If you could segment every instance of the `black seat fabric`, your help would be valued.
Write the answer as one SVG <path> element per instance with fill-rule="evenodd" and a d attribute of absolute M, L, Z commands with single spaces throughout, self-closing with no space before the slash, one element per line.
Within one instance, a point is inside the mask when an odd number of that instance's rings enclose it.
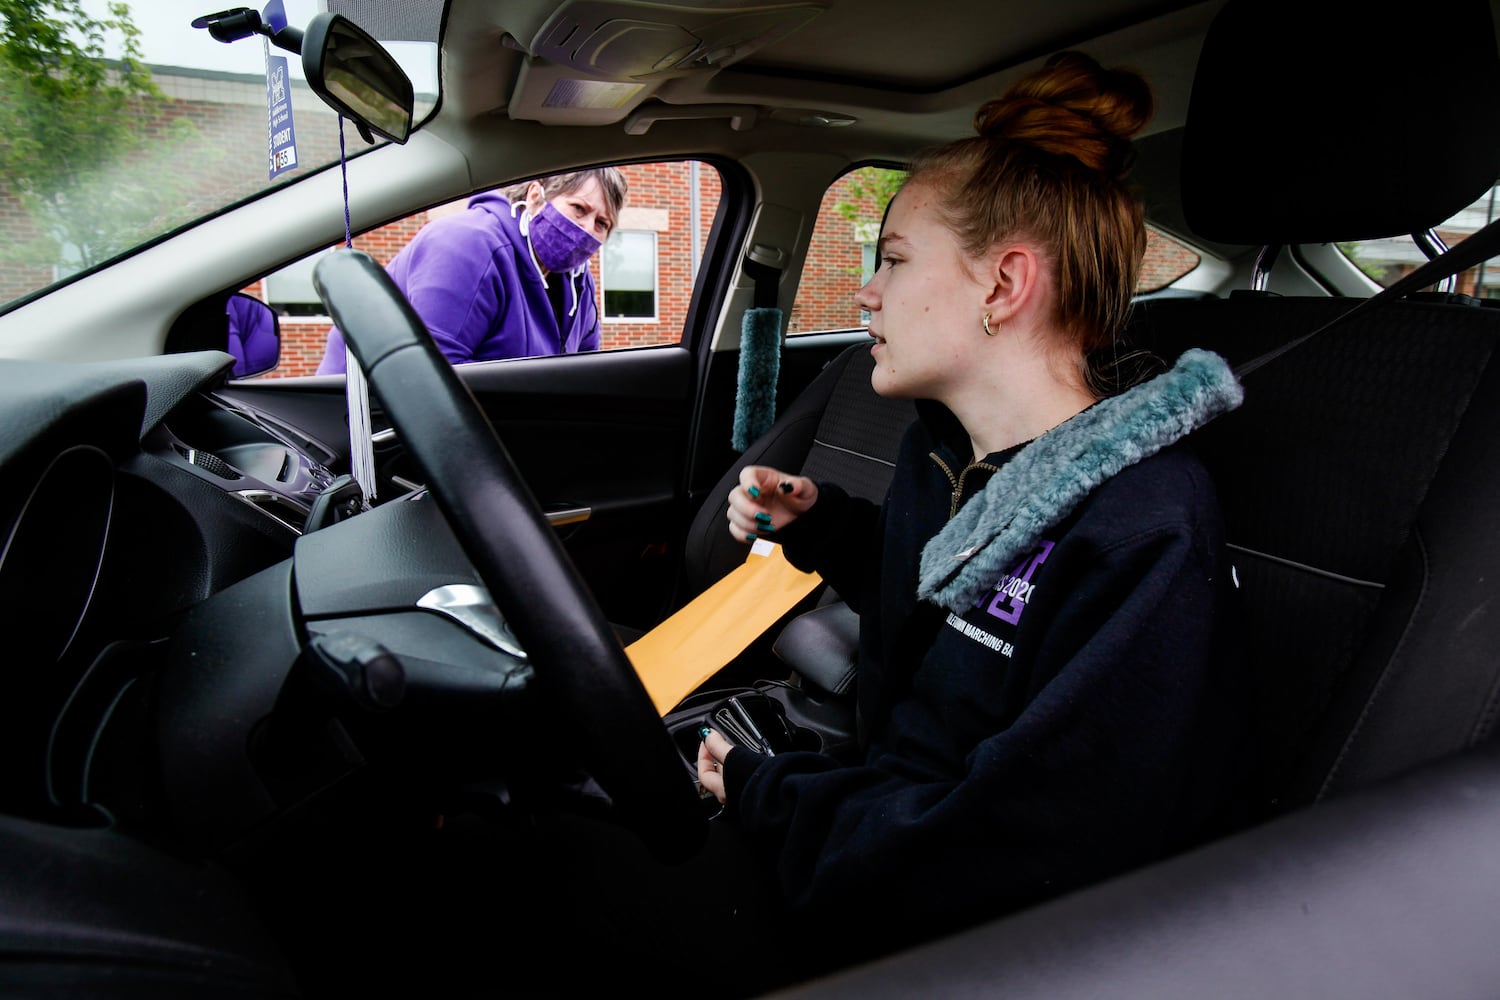
<path fill-rule="evenodd" d="M 688 593 L 698 593 L 742 563 L 746 557 L 746 545 L 730 537 L 726 523 L 728 494 L 738 482 L 739 473 L 746 465 L 767 465 L 818 479 L 837 481 L 852 494 L 880 502 L 885 497 L 902 435 L 916 414 L 911 400 L 882 398 L 872 390 L 870 378 L 874 363 L 867 342 L 848 347 L 830 361 L 765 434 L 755 441 L 721 478 L 694 519 L 685 544 Z"/>
<path fill-rule="evenodd" d="M 1491 735 L 1490 687 L 1500 676 L 1500 658 L 1492 653 L 1500 628 L 1476 628 L 1500 586 L 1500 546 L 1494 533 L 1479 530 L 1500 497 L 1500 479 L 1470 453 L 1486 435 L 1500 434 L 1490 385 L 1500 374 L 1493 360 L 1500 337 L 1500 313 L 1476 305 L 1398 302 L 1366 311 L 1246 376 L 1244 405 L 1200 431 L 1197 443 L 1218 483 L 1251 630 L 1263 758 L 1258 795 L 1265 813 L 1312 801 L 1334 789 L 1366 783 Z M 1166 300 L 1136 306 L 1135 335 L 1169 358 L 1191 345 L 1214 349 L 1238 366 L 1350 309 L 1349 300 L 1242 296 L 1206 301 Z M 1475 531 L 1455 531 L 1466 520 Z"/>

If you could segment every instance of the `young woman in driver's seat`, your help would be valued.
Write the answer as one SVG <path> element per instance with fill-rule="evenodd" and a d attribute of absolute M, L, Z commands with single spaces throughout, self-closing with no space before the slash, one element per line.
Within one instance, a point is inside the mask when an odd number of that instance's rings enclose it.
<path fill-rule="evenodd" d="M 1131 142 L 1153 112 L 1150 91 L 1141 77 L 1065 52 L 977 112 L 977 134 L 917 157 L 882 226 L 878 270 L 855 298 L 870 315 L 876 392 L 917 399 L 919 418 L 906 434 L 887 499 L 877 507 L 835 486 L 764 467 L 747 467 L 730 499 L 729 528 L 739 539 L 773 538 L 797 567 L 816 571 L 861 613 L 858 692 L 862 755 L 852 762 L 809 751 L 760 756 L 709 730 L 698 755 L 698 777 L 768 861 L 795 927 L 855 946 L 829 962 L 887 950 L 1018 908 L 1174 852 L 1220 830 L 1240 766 L 1245 727 L 1231 569 L 1213 483 L 1186 440 L 1194 429 L 1240 402 L 1240 387 L 1222 358 L 1197 350 L 1153 369 L 1118 344 L 1146 247 L 1142 206 L 1124 182 Z"/>

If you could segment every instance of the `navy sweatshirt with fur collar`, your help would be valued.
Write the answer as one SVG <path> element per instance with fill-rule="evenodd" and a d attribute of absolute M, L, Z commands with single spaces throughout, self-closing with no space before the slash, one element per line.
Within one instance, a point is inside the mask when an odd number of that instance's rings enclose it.
<path fill-rule="evenodd" d="M 1234 783 L 1243 772 L 1246 713 L 1232 574 L 1213 483 L 1183 436 L 1240 401 L 1239 386 L 1218 356 L 1190 351 L 1174 369 L 1118 397 L 1107 399 L 1026 445 L 969 464 L 968 437 L 946 408 L 925 402 L 905 438 L 886 500 L 879 508 L 823 483 L 817 504 L 778 538 L 794 565 L 819 572 L 862 616 L 857 691 L 863 757 L 853 763 L 803 751 L 764 757 L 738 748 L 725 761 L 729 815 L 769 851 L 791 913 L 867 952 L 879 952 L 1007 912 L 1179 850 L 1230 822 Z"/>

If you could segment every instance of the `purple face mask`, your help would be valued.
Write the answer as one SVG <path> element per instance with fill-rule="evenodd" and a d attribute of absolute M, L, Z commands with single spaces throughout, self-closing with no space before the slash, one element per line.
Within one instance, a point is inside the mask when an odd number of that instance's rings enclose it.
<path fill-rule="evenodd" d="M 601 242 L 581 227 L 567 218 L 549 201 L 543 205 L 541 211 L 529 219 L 528 234 L 533 249 L 539 262 L 550 272 L 566 273 L 586 263 L 601 248 Z"/>

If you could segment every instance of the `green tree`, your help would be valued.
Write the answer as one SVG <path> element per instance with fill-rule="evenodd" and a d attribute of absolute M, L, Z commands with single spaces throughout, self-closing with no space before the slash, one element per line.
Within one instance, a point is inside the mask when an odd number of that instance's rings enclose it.
<path fill-rule="evenodd" d="M 1383 286 L 1391 283 L 1391 266 L 1387 263 L 1372 261 L 1366 258 L 1363 253 L 1363 248 L 1359 242 L 1341 242 L 1337 244 L 1338 249 L 1372 280 Z"/>
<path fill-rule="evenodd" d="M 173 157 L 195 130 L 187 120 L 168 121 L 166 102 L 142 60 L 138 34 L 126 3 L 110 2 L 101 18 L 90 15 L 79 0 L 0 0 L 0 187 L 20 200 L 35 224 L 39 239 L 5 241 L 10 258 L 71 271 L 97 264 L 170 227 L 173 215 L 181 216 L 186 200 L 183 164 Z M 106 44 L 113 38 L 121 54 L 117 59 L 106 58 Z"/>
<path fill-rule="evenodd" d="M 848 175 L 846 186 L 846 198 L 835 205 L 836 210 L 841 217 L 852 222 L 879 221 L 883 216 L 887 205 L 897 192 L 907 176 L 907 171 L 897 169 L 868 167 L 854 171 Z"/>
<path fill-rule="evenodd" d="M 873 167 L 864 167 L 848 173 L 843 180 L 843 198 L 835 203 L 833 207 L 838 216 L 853 224 L 857 235 L 861 225 L 877 226 L 883 218 L 887 206 L 907 177 L 907 171 L 897 169 Z M 869 271 L 874 265 L 867 263 L 863 268 L 847 270 L 862 283 L 869 279 Z"/>

